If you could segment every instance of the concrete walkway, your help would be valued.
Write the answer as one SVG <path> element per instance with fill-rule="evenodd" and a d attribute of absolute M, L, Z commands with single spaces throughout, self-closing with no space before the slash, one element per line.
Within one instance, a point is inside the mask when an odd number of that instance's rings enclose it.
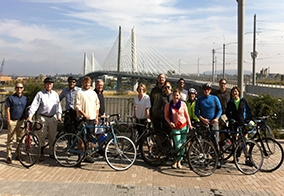
<path fill-rule="evenodd" d="M 77 195 L 142 195 L 206 195 L 225 196 L 230 195 L 234 196 L 239 195 L 245 195 L 249 196 L 254 195 L 284 195 L 282 188 L 284 185 L 284 169 L 283 165 L 276 171 L 272 173 L 267 173 L 259 172 L 254 175 L 244 175 L 237 170 L 234 164 L 226 164 L 212 175 L 208 177 L 200 177 L 186 167 L 182 169 L 173 169 L 169 166 L 157 167 L 150 167 L 144 163 L 142 159 L 137 159 L 136 163 L 128 171 L 118 172 L 111 169 L 102 158 L 98 158 L 94 164 L 83 163 L 81 168 L 68 168 L 59 166 L 56 161 L 47 157 L 44 162 L 38 163 L 29 169 L 24 168 L 19 162 L 14 160 L 12 165 L 7 165 L 5 161 L 6 151 L 6 131 L 4 130 L 0 136 L 0 195 L 64 195 L 68 196 Z"/>

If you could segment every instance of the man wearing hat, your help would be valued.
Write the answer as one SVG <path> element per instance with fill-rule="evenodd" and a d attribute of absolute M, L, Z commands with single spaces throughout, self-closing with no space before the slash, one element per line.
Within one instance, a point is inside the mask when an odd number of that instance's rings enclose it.
<path fill-rule="evenodd" d="M 50 158 L 54 158 L 53 149 L 53 144 L 55 140 L 57 128 L 58 121 L 61 121 L 62 110 L 58 94 L 53 90 L 52 90 L 54 82 L 52 78 L 48 77 L 44 79 L 44 89 L 38 92 L 35 97 L 33 101 L 29 110 L 29 113 L 28 120 L 31 120 L 33 116 L 36 112 L 39 114 L 39 120 L 43 125 L 43 126 L 42 130 L 38 131 L 39 138 L 41 143 L 43 144 L 45 140 L 45 138 L 48 132 L 49 142 L 50 154 Z M 41 154 L 39 159 L 40 161 L 44 161 L 44 147 L 42 147 L 41 150 Z"/>
<path fill-rule="evenodd" d="M 74 102 L 76 93 L 80 90 L 82 89 L 76 86 L 76 81 L 77 81 L 75 77 L 73 76 L 69 76 L 67 80 L 68 84 L 68 87 L 62 90 L 62 91 L 59 96 L 60 101 L 65 98 L 66 103 L 65 107 L 66 111 L 65 117 L 67 120 L 67 118 L 71 119 L 71 124 L 73 124 L 76 126 L 77 126 L 76 121 L 76 111 L 74 108 Z M 66 121 L 63 122 L 66 123 Z"/>
<path fill-rule="evenodd" d="M 199 97 L 198 98 L 196 102 L 195 109 L 195 115 L 201 120 L 199 121 L 206 125 L 212 124 L 214 130 L 219 130 L 219 121 L 218 121 L 222 113 L 222 109 L 221 104 L 217 96 L 213 95 L 210 94 L 212 90 L 211 84 L 207 83 L 206 83 L 202 85 L 202 89 L 203 95 Z M 216 132 L 217 143 L 218 141 L 219 143 L 219 132 Z M 222 167 L 221 166 L 219 162 L 218 164 L 218 168 Z"/>

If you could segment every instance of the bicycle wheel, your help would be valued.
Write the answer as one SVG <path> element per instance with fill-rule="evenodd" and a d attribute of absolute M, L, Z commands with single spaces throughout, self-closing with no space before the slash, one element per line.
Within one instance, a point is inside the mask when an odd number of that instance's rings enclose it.
<path fill-rule="evenodd" d="M 218 154 L 216 150 L 216 149 L 212 143 L 206 140 L 202 139 L 198 140 L 196 140 L 192 142 L 188 150 L 187 157 L 188 155 L 188 162 L 190 166 L 195 173 L 200 176 L 210 176 L 216 170 L 218 162 Z"/>
<path fill-rule="evenodd" d="M 154 166 L 158 166 L 164 163 L 165 162 L 169 159 L 169 153 L 171 150 L 171 144 L 165 134 L 154 131 L 151 131 L 145 135 L 140 141 L 139 148 L 141 155 L 142 159 L 148 164 Z"/>
<path fill-rule="evenodd" d="M 121 136 L 125 136 L 129 138 L 130 138 L 134 143 L 136 139 L 135 134 L 132 128 L 126 124 L 120 124 L 117 129 L 120 133 Z"/>
<path fill-rule="evenodd" d="M 226 139 L 221 147 L 223 158 L 224 161 L 227 161 L 234 153 L 233 143 L 231 138 L 226 138 Z"/>
<path fill-rule="evenodd" d="M 56 140 L 54 144 L 54 155 L 57 162 L 62 166 L 70 167 L 79 164 L 82 160 L 86 151 L 86 144 L 84 140 L 79 136 L 73 133 L 66 133 L 62 135 L 57 139 Z"/>
<path fill-rule="evenodd" d="M 257 142 L 261 147 L 263 154 L 263 164 L 261 168 L 260 167 L 260 171 L 265 172 L 271 172 L 276 170 L 282 165 L 283 161 L 283 149 L 280 143 L 273 139 L 269 138 L 262 138 L 263 144 L 263 146 L 262 146 L 260 141 Z"/>
<path fill-rule="evenodd" d="M 109 141 L 108 142 L 105 149 L 105 158 L 108 165 L 115 170 L 120 171 L 126 170 L 130 168 L 132 166 L 136 159 L 137 151 L 136 153 L 136 148 L 133 142 L 128 138 L 124 136 L 116 136 L 116 140 L 115 138 L 113 138 Z"/>
<path fill-rule="evenodd" d="M 40 153 L 40 144 L 39 139 L 36 134 L 35 134 L 31 132 L 24 134 L 19 142 L 18 150 L 18 154 L 19 160 L 20 162 L 23 166 L 28 168 L 32 166 L 38 161 Z"/>
<path fill-rule="evenodd" d="M 2 132 L 4 123 L 4 118 L 2 112 L 0 112 L 0 134 Z"/>
<path fill-rule="evenodd" d="M 262 153 L 261 148 L 255 141 L 251 140 L 247 140 L 244 144 L 244 142 L 239 143 L 236 148 L 234 154 L 234 156 L 235 164 L 238 170 L 244 174 L 246 174 L 248 175 L 256 173 L 262 167 L 263 161 L 263 157 Z"/>
<path fill-rule="evenodd" d="M 267 125 L 266 126 L 262 126 L 261 130 L 260 131 L 261 134 L 263 134 L 264 138 L 270 138 L 275 139 L 275 136 L 271 128 Z"/>

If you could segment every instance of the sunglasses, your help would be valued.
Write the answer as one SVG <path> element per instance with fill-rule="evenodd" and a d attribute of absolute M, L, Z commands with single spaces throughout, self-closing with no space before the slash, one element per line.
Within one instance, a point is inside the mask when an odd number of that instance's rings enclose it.
<path fill-rule="evenodd" d="M 219 83 L 222 85 L 226 85 L 226 83 Z"/>
<path fill-rule="evenodd" d="M 69 81 L 71 82 L 67 82 L 70 84 L 77 83 L 74 81 Z"/>
<path fill-rule="evenodd" d="M 172 87 L 168 86 L 163 87 L 166 89 L 170 89 Z"/>
<path fill-rule="evenodd" d="M 23 89 L 23 87 L 14 87 L 17 89 Z"/>

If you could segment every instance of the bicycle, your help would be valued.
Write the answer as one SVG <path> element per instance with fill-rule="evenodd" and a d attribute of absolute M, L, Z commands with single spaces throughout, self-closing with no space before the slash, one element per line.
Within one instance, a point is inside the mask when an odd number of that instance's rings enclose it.
<path fill-rule="evenodd" d="M 4 117 L 1 109 L 0 112 L 0 134 L 2 132 L 4 124 Z M 6 102 L 6 100 L 2 101 L 1 100 L 0 104 L 2 104 Z"/>
<path fill-rule="evenodd" d="M 190 134 L 186 133 L 188 136 L 186 141 L 179 149 L 175 150 L 171 137 L 162 131 L 158 131 L 152 130 L 143 137 L 140 146 L 141 154 L 143 159 L 145 159 L 148 164 L 155 166 L 161 165 L 170 160 L 170 161 L 175 162 L 175 157 L 184 149 L 186 149 L 185 158 L 188 162 L 189 166 L 193 169 L 194 172 L 200 176 L 209 176 L 214 172 L 217 167 L 218 159 L 218 155 L 214 145 L 210 142 L 201 138 L 198 132 L 194 131 Z M 145 144 L 150 145 L 152 151 L 150 155 L 148 148 L 143 147 Z"/>
<path fill-rule="evenodd" d="M 106 117 L 105 124 L 101 125 L 89 126 L 84 118 L 79 120 L 79 130 L 76 134 L 74 133 L 66 133 L 57 138 L 54 145 L 54 153 L 56 161 L 61 165 L 69 167 L 74 166 L 79 166 L 81 163 L 84 157 L 90 156 L 94 156 L 99 150 L 104 149 L 104 156 L 106 161 L 109 166 L 115 170 L 120 171 L 127 170 L 132 166 L 136 159 L 136 149 L 134 143 L 128 138 L 124 136 L 116 136 L 113 126 L 116 123 L 113 121 L 109 122 L 106 120 L 110 117 Z M 94 137 L 93 143 L 98 146 L 93 147 L 89 145 L 89 142 L 86 142 L 87 140 L 86 136 L 88 128 L 96 129 L 97 128 L 102 128 L 107 131 L 107 135 L 102 137 L 104 140 Z"/>
<path fill-rule="evenodd" d="M 136 124 L 137 126 L 141 126 L 142 125 L 137 125 L 135 121 L 134 123 L 134 118 L 130 115 L 126 115 L 127 119 L 128 119 L 127 122 L 122 122 L 118 125 L 117 129 L 119 130 L 121 134 L 129 138 L 135 143 L 135 142 L 137 139 L 138 134 L 136 130 Z M 142 126 L 144 126 L 143 124 Z"/>
<path fill-rule="evenodd" d="M 256 124 L 257 122 L 257 127 L 256 127 L 260 132 L 262 136 L 266 138 L 270 138 L 275 139 L 275 136 L 272 130 L 268 124 L 265 122 L 270 118 L 277 118 L 277 116 L 274 112 L 274 114 L 266 116 L 258 117 L 254 120 L 255 122 Z"/>
<path fill-rule="evenodd" d="M 214 130 L 212 125 L 203 125 L 203 128 L 207 129 L 211 133 L 207 140 L 212 141 L 218 153 L 219 159 L 220 164 L 224 164 L 233 154 L 235 165 L 240 172 L 247 175 L 253 174 L 260 170 L 262 166 L 263 162 L 263 154 L 261 148 L 255 141 L 245 138 L 244 135 L 246 133 L 250 133 L 254 131 L 254 126 L 250 131 L 246 131 L 247 124 L 237 127 L 236 131 L 228 129 L 226 130 Z M 231 136 L 226 139 L 225 143 L 219 146 L 216 136 L 216 132 L 228 133 Z M 235 139 L 232 138 L 232 135 L 237 135 L 237 138 Z"/>
<path fill-rule="evenodd" d="M 25 120 L 24 123 L 24 127 L 22 127 L 25 131 L 24 135 L 21 138 L 19 142 L 18 152 L 17 152 L 20 163 L 25 167 L 28 168 L 32 166 L 38 161 L 40 154 L 41 145 L 38 136 L 33 132 L 42 128 L 42 124 L 37 121 L 29 121 Z"/>
<path fill-rule="evenodd" d="M 264 127 L 266 127 L 265 130 L 270 130 L 265 126 L 267 126 L 266 121 L 269 117 L 276 117 L 273 113 L 273 115 L 265 116 L 254 119 L 256 130 L 254 134 L 250 139 L 256 141 L 261 147 L 263 153 L 264 159 L 262 167 L 261 166 L 260 171 L 265 172 L 272 172 L 276 170 L 282 165 L 283 161 L 283 149 L 280 143 L 278 142 L 274 139 L 275 138 L 268 137 L 273 135 L 269 134 L 271 132 L 263 131 Z"/>

